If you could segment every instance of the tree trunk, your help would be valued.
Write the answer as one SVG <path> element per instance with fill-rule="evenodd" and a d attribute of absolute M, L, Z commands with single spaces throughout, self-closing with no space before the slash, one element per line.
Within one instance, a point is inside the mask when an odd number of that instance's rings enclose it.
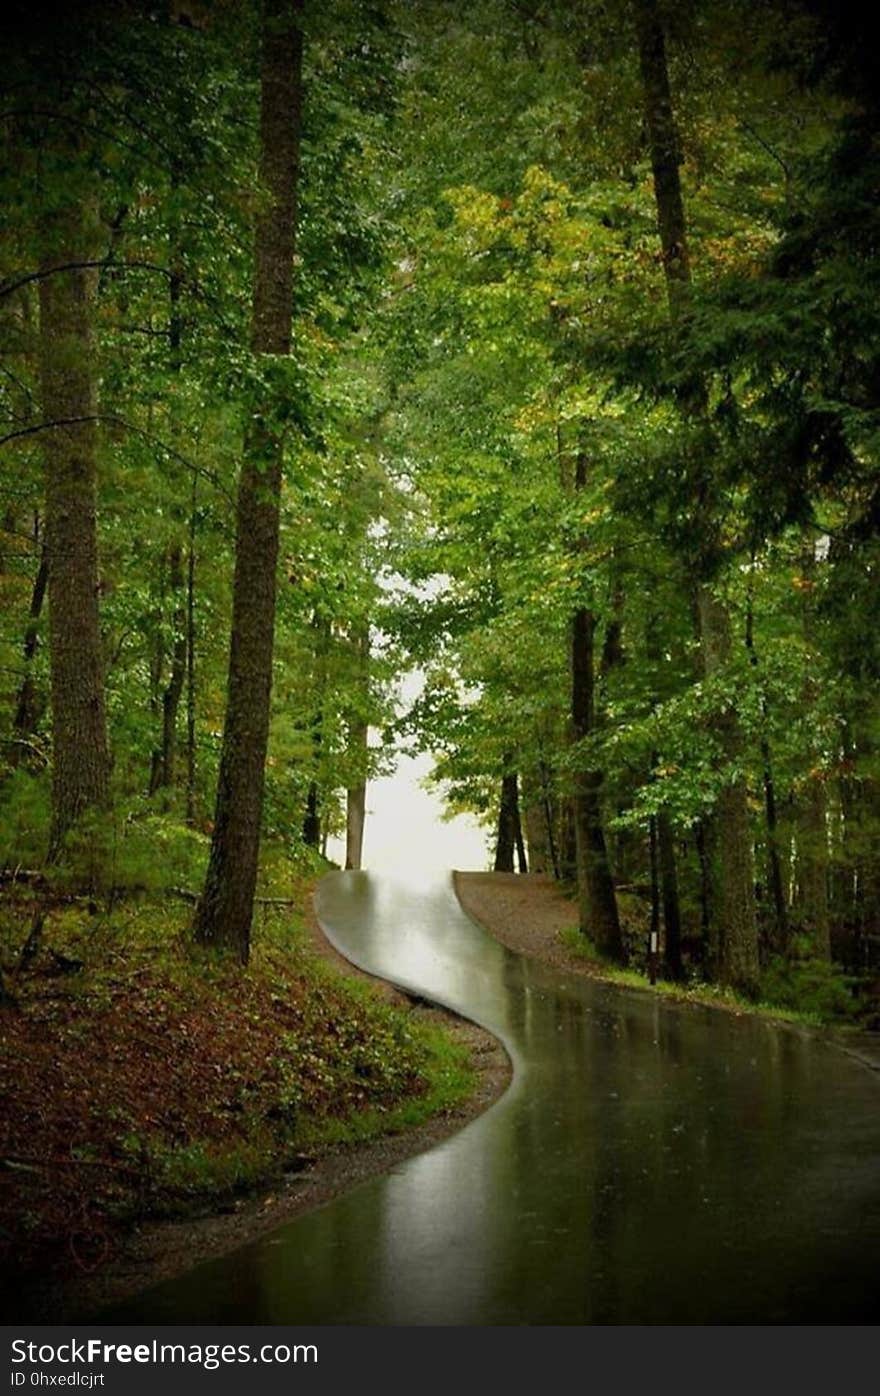
<path fill-rule="evenodd" d="M 518 806 L 518 783 L 516 773 L 505 773 L 502 778 L 496 841 L 496 849 L 494 867 L 495 872 L 515 872 L 514 861 L 517 843 L 517 828 L 519 823 Z"/>
<path fill-rule="evenodd" d="M 81 203 L 70 203 L 49 217 L 40 284 L 40 379 L 44 420 L 56 424 L 44 432 L 46 500 L 46 548 L 53 745 L 52 806 L 50 858 L 58 857 L 71 826 L 87 810 L 104 805 L 108 799 L 109 763 L 104 696 L 104 665 L 100 632 L 96 508 L 96 368 L 92 334 L 94 271 L 79 267 L 57 272 L 52 268 L 94 260 L 88 209 Z"/>
<path fill-rule="evenodd" d="M 762 722 L 762 729 L 760 742 L 767 841 L 767 873 L 773 907 L 774 934 L 773 949 L 778 953 L 785 953 L 788 940 L 787 912 L 779 843 L 775 780 L 769 738 L 767 734 L 768 712 L 766 697 L 762 691 L 760 703 Z M 752 668 L 757 670 L 759 663 L 754 641 L 753 605 L 750 592 L 748 603 L 746 630 L 746 643 Z"/>
<path fill-rule="evenodd" d="M 175 545 L 169 552 L 169 583 L 174 600 L 172 617 L 173 639 L 169 680 L 162 697 L 162 741 L 159 786 L 170 787 L 175 783 L 177 742 L 177 714 L 186 676 L 187 642 L 186 614 L 182 552 L 180 545 Z"/>
<path fill-rule="evenodd" d="M 690 305 L 691 273 L 680 174 L 681 155 L 669 83 L 665 36 L 656 0 L 634 0 L 645 113 L 648 133 L 659 233 L 671 317 L 675 320 Z"/>
<path fill-rule="evenodd" d="M 320 812 L 319 789 L 317 782 L 313 779 L 309 784 L 307 796 L 306 807 L 302 828 L 302 839 L 306 846 L 319 848 L 321 840 L 321 821 Z M 316 735 L 315 740 L 315 745 L 320 745 L 320 735 Z"/>
<path fill-rule="evenodd" d="M 799 918 L 812 943 L 816 955 L 825 959 L 831 959 L 829 906 L 828 901 L 828 847 L 826 794 L 821 772 L 815 771 L 810 773 L 800 810 L 798 845 Z"/>
<path fill-rule="evenodd" d="M 552 870 L 553 861 L 550 851 L 550 837 L 552 829 L 547 819 L 539 778 L 532 772 L 530 776 L 523 775 L 523 786 L 522 820 L 524 825 L 528 854 L 529 867 L 533 873 L 545 873 Z"/>
<path fill-rule="evenodd" d="M 576 853 L 580 928 L 601 953 L 619 960 L 623 958 L 623 943 L 618 916 L 615 891 L 603 828 L 600 802 L 602 775 L 597 769 L 579 769 L 575 772 L 573 809 Z M 574 613 L 571 630 L 572 687 L 571 694 L 571 717 L 574 742 L 580 741 L 594 730 L 595 702 L 594 648 L 596 625 L 594 613 L 583 606 Z"/>
<path fill-rule="evenodd" d="M 831 954 L 828 882 L 829 862 L 826 790 L 822 765 L 821 740 L 814 740 L 810 754 L 814 764 L 807 777 L 807 785 L 800 821 L 803 837 L 798 838 L 799 854 L 800 909 L 803 924 L 812 941 L 816 956 L 830 960 Z M 809 646 L 814 643 L 815 609 L 812 584 L 803 588 L 802 623 L 805 642 Z M 818 698 L 818 685 L 811 663 L 803 687 L 803 702 L 806 713 L 815 712 Z M 811 545 L 804 549 L 801 566 L 804 578 L 812 582 L 816 566 L 815 550 Z"/>
<path fill-rule="evenodd" d="M 526 875 L 529 870 L 522 824 L 518 800 L 517 805 L 515 824 L 515 838 L 517 857 L 517 869 L 519 874 Z"/>
<path fill-rule="evenodd" d="M 168 551 L 168 579 L 172 602 L 171 626 L 172 630 L 171 660 L 169 678 L 161 699 L 162 725 L 160 753 L 151 790 L 175 785 L 177 745 L 177 716 L 186 676 L 187 654 L 187 609 L 182 544 L 176 541 Z M 184 272 L 177 218 L 173 218 L 169 235 L 169 352 L 171 373 L 180 374 L 183 362 L 183 321 L 181 306 Z M 172 189 L 177 189 L 179 177 L 176 165 L 172 173 Z M 172 414 L 171 433 L 174 438 L 177 433 L 177 420 Z"/>
<path fill-rule="evenodd" d="M 362 867 L 363 844 L 366 808 L 366 779 L 347 789 L 346 814 L 346 848 L 345 869 L 358 870 Z"/>
<path fill-rule="evenodd" d="M 578 760 L 574 776 L 573 809 L 580 928 L 601 953 L 617 960 L 625 958 L 617 907 L 616 895 L 602 821 L 601 800 L 602 772 L 591 765 L 585 770 L 583 757 Z M 572 741 L 576 744 L 593 734 L 596 728 L 595 656 L 596 620 L 593 610 L 580 605 L 572 617 L 570 635 L 571 704 L 570 708 Z M 586 454 L 580 449 L 576 455 L 574 487 L 578 492 L 586 485 Z M 581 553 L 584 547 L 579 539 L 577 547 Z"/>
<path fill-rule="evenodd" d="M 194 932 L 197 942 L 236 953 L 244 964 L 249 958 L 251 924 L 258 863 L 266 752 L 268 740 L 274 635 L 282 457 L 280 426 L 274 421 L 276 402 L 263 401 L 246 434 L 237 508 L 236 554 L 227 703 L 210 858 L 203 895 L 195 917 Z M 302 0 L 263 0 L 260 182 L 268 197 L 256 225 L 251 347 L 256 355 L 287 356 L 291 349 L 294 250 L 302 97 L 302 35 L 297 23 Z"/>
<path fill-rule="evenodd" d="M 716 834 L 718 853 L 718 882 L 716 911 L 719 923 L 719 950 L 718 969 L 720 981 L 751 995 L 757 991 L 759 972 L 758 948 L 754 893 L 753 845 L 746 785 L 741 777 L 726 782 L 719 797 L 716 813 Z M 724 668 L 729 658 L 731 644 L 730 625 L 726 610 L 715 598 L 708 587 L 702 587 L 699 596 L 700 625 L 704 671 L 708 679 Z M 735 712 L 729 709 L 718 718 L 715 730 L 720 739 L 724 761 L 736 765 L 741 756 L 742 740 Z"/>
<path fill-rule="evenodd" d="M 664 960 L 667 974 L 674 980 L 683 979 L 683 967 L 681 955 L 681 919 L 675 846 L 672 823 L 667 807 L 661 806 L 656 815 L 656 853 L 659 888 L 659 903 L 662 908 L 664 931 Z M 661 650 L 657 626 L 658 619 L 655 613 L 650 613 L 646 627 L 645 638 L 646 655 L 652 664 L 660 664 Z M 660 762 L 659 752 L 653 751 L 651 755 L 651 769 L 656 769 Z"/>
<path fill-rule="evenodd" d="M 307 846 L 319 848 L 321 844 L 322 827 L 321 794 L 321 754 L 323 742 L 324 715 L 323 710 L 327 684 L 326 661 L 331 632 L 330 623 L 317 610 L 313 613 L 311 625 L 315 635 L 315 646 L 314 653 L 317 682 L 318 704 L 311 723 L 312 775 L 308 789 L 306 808 L 302 828 L 302 839 Z"/>
<path fill-rule="evenodd" d="M 24 763 L 28 740 L 36 730 L 44 709 L 44 701 L 38 692 L 33 677 L 33 662 L 38 643 L 39 622 L 42 611 L 48 580 L 48 566 L 45 541 L 41 546 L 39 565 L 32 592 L 28 623 L 25 633 L 23 647 L 24 674 L 17 697 L 13 723 L 14 740 L 9 763 L 14 767 Z"/>
<path fill-rule="evenodd" d="M 368 628 L 364 627 L 354 638 L 353 646 L 357 664 L 356 701 L 349 716 L 348 727 L 349 760 L 355 775 L 349 781 L 346 796 L 346 869 L 361 869 L 365 825 L 369 728 L 367 718 L 369 694 L 369 670 L 370 648 Z"/>
<path fill-rule="evenodd" d="M 660 881 L 660 898 L 662 906 L 664 929 L 664 956 L 667 974 L 674 980 L 681 980 L 684 976 L 681 949 L 681 919 L 674 837 L 671 822 L 667 810 L 662 808 L 657 814 L 657 846 Z"/>
<path fill-rule="evenodd" d="M 194 471 L 192 479 L 188 539 L 186 609 L 186 818 L 188 825 L 193 826 L 195 822 L 196 790 L 196 689 L 195 666 L 195 547 L 197 524 L 197 477 Z"/>
<path fill-rule="evenodd" d="M 691 273 L 680 174 L 681 157 L 669 83 L 665 37 L 656 0 L 634 0 L 646 122 L 650 148 L 658 226 L 671 319 L 677 324 L 688 313 L 691 299 Z M 752 839 L 745 781 L 739 776 L 726 785 L 716 809 L 719 879 L 717 902 L 720 978 L 750 995 L 757 990 L 758 970 L 757 922 L 755 913 Z M 717 671 L 730 652 L 730 625 L 725 609 L 712 593 L 710 582 L 720 554 L 711 512 L 710 468 L 706 465 L 699 485 L 693 527 L 703 669 L 707 676 Z M 735 713 L 722 714 L 718 727 L 725 764 L 734 765 L 743 744 Z M 696 378 L 683 394 L 683 408 L 694 416 L 705 414 L 706 386 Z"/>

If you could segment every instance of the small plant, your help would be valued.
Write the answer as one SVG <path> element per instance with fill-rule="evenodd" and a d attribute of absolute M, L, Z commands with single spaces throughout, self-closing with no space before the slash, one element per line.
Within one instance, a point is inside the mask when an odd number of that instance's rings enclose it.
<path fill-rule="evenodd" d="M 814 1015 L 823 1020 L 853 1018 L 856 1008 L 853 992 L 854 978 L 842 973 L 829 961 L 805 954 L 787 960 L 777 956 L 772 959 L 763 973 L 761 983 L 761 998 L 770 1003 Z"/>

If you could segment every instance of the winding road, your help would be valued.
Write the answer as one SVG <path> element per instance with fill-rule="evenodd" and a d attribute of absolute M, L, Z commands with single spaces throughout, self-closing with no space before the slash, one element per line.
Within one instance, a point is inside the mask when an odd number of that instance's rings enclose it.
<path fill-rule="evenodd" d="M 448 880 L 419 890 L 361 873 L 336 873 L 321 882 L 317 912 L 328 937 L 353 963 L 475 1019 L 502 1039 L 514 1063 L 514 1080 L 502 1099 L 457 1134 L 254 1243 L 142 1294 L 115 1317 L 136 1322 L 386 1324 L 854 1323 L 876 1321 L 880 1223 L 880 1080 L 868 1069 L 812 1035 L 707 1008 L 679 1005 L 561 973 L 505 950 L 463 914 Z"/>

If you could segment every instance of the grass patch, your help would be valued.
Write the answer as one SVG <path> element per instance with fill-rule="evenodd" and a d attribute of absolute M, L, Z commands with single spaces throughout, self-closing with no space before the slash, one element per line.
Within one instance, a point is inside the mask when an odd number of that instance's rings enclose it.
<path fill-rule="evenodd" d="M 607 961 L 577 927 L 569 927 L 559 933 L 560 942 L 584 963 L 595 977 L 609 983 L 649 992 L 671 1000 L 717 1007 L 731 1012 L 751 1014 L 773 1020 L 813 1027 L 827 1026 L 834 1016 L 815 1007 L 801 1008 L 762 999 L 752 1000 L 727 987 L 699 982 L 681 983 L 660 979 L 652 986 L 647 975 L 635 970 L 621 967 Z"/>

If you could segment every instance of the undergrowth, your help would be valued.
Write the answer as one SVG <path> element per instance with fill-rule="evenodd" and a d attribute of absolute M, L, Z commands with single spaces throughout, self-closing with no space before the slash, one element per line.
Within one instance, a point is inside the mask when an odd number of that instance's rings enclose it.
<path fill-rule="evenodd" d="M 560 941 L 587 966 L 596 977 L 623 986 L 649 991 L 671 999 L 716 1006 L 737 1012 L 755 1014 L 780 1021 L 816 1027 L 852 1021 L 853 1002 L 848 979 L 829 965 L 815 959 L 772 961 L 762 975 L 758 1000 L 750 999 L 730 988 L 695 980 L 680 982 L 660 979 L 652 986 L 646 973 L 610 963 L 577 927 L 569 927 L 559 933 Z"/>
<path fill-rule="evenodd" d="M 400 1130 L 459 1104 L 474 1086 L 467 1050 L 413 1012 L 385 1002 L 370 985 L 344 977 L 314 953 L 302 915 L 295 907 L 257 909 L 252 958 L 247 971 L 194 950 L 187 933 L 192 907 L 180 898 L 143 892 L 120 899 L 48 903 L 41 952 L 24 973 L 17 970 L 18 956 L 35 904 L 32 890 L 19 886 L 6 895 L 0 917 L 0 965 L 19 1005 L 0 1014 L 0 1246 L 19 1266 L 45 1265 L 50 1254 L 71 1256 L 86 1269 L 102 1261 L 121 1225 L 139 1217 L 202 1210 L 301 1164 L 318 1150 Z M 293 871 L 282 853 L 269 849 L 261 873 L 261 895 L 291 897 L 304 908 L 313 882 L 308 869 Z"/>

